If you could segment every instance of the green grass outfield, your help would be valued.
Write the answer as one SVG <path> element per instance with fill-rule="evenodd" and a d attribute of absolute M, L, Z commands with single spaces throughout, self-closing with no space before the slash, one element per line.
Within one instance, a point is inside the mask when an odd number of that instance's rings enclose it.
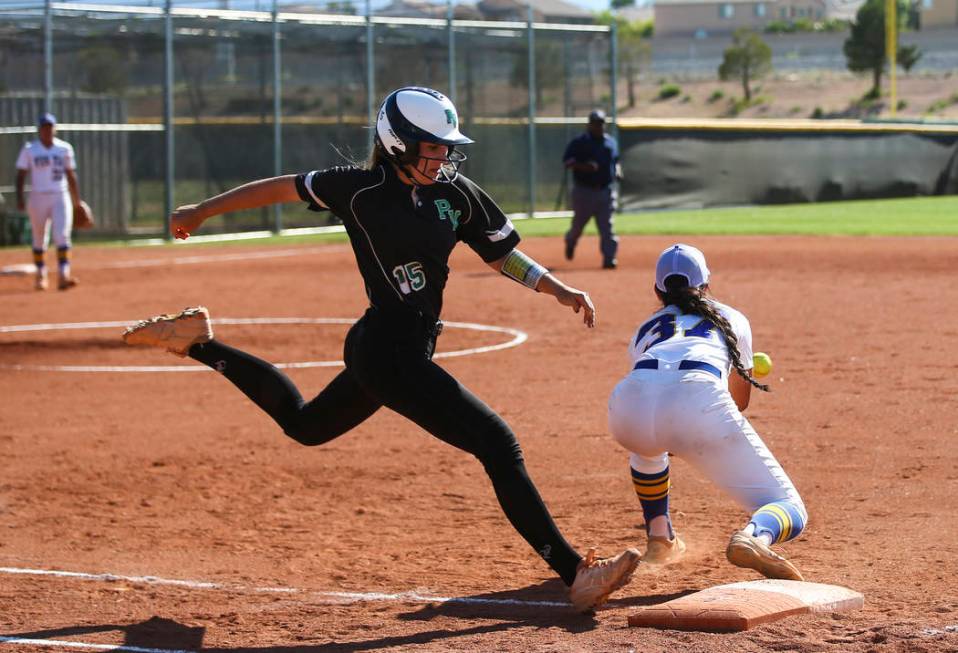
<path fill-rule="evenodd" d="M 828 236 L 958 236 L 958 195 L 917 198 L 855 201 L 674 211 L 653 211 L 616 215 L 616 229 L 619 234 L 662 235 L 811 235 Z M 568 227 L 569 218 L 521 220 L 516 226 L 524 237 L 562 235 Z M 254 242 L 258 244 L 274 242 L 283 244 L 345 240 L 345 234 L 336 234 L 268 237 L 260 239 L 207 243 L 216 245 Z M 593 222 L 585 233 L 596 233 Z M 114 242 L 125 245 L 131 241 Z M 82 242 L 93 242 L 85 238 Z"/>
<path fill-rule="evenodd" d="M 625 214 L 616 217 L 616 231 L 621 234 L 664 235 L 806 235 L 851 236 L 958 236 L 958 196 L 855 201 L 773 206 L 759 206 L 681 211 L 659 211 Z M 564 234 L 569 219 L 522 221 L 517 227 L 524 236 Z M 592 225 L 589 231 L 596 233 Z"/>

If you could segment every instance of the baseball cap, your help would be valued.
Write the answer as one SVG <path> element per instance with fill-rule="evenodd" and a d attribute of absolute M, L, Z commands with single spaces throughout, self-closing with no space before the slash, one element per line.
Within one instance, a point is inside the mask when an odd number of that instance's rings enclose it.
<path fill-rule="evenodd" d="M 39 115 L 38 126 L 51 125 L 57 125 L 56 117 L 52 113 L 46 112 Z"/>
<path fill-rule="evenodd" d="M 604 123 L 606 120 L 606 115 L 604 111 L 597 109 L 590 112 L 588 119 L 588 123 L 599 122 Z"/>
<path fill-rule="evenodd" d="M 703 253 L 696 248 L 685 244 L 677 244 L 661 252 L 656 267 L 656 287 L 661 291 L 666 292 L 665 281 L 669 276 L 676 275 L 684 277 L 690 287 L 698 287 L 708 283 L 710 275 Z"/>

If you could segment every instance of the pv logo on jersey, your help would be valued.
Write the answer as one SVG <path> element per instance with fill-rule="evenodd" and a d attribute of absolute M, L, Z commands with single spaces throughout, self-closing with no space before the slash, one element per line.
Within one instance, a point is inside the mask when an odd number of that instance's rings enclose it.
<path fill-rule="evenodd" d="M 448 219 L 452 224 L 454 230 L 458 228 L 459 221 L 459 217 L 461 214 L 461 210 L 454 210 L 450 202 L 445 199 L 436 199 L 434 203 L 438 211 L 439 218 L 442 220 Z"/>

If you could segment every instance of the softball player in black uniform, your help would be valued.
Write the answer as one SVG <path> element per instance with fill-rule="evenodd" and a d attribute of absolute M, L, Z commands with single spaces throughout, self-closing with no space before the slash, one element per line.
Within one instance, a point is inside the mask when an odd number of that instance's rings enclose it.
<path fill-rule="evenodd" d="M 473 142 L 459 131 L 457 110 L 449 99 L 432 89 L 409 87 L 390 93 L 378 113 L 374 151 L 366 168 L 342 167 L 252 182 L 198 204 L 179 208 L 171 218 L 174 236 L 185 239 L 211 215 L 302 199 L 315 211 L 330 209 L 344 222 L 371 305 L 349 332 L 344 347 L 345 369 L 312 401 L 305 401 L 290 380 L 271 364 L 213 339 L 208 312 L 202 306 L 140 322 L 123 334 L 126 343 L 158 346 L 193 358 L 220 372 L 274 419 L 291 438 L 305 445 L 321 445 L 352 429 L 384 405 L 401 414 L 440 439 L 479 458 L 489 476 L 502 509 L 514 527 L 570 587 L 571 603 L 581 611 L 593 610 L 630 579 L 640 555 L 632 548 L 611 559 L 596 559 L 592 550 L 584 560 L 563 538 L 526 471 L 520 447 L 511 429 L 498 415 L 431 360 L 441 328 L 442 293 L 448 276 L 448 257 L 459 240 L 469 245 L 490 267 L 535 290 L 555 296 L 559 302 L 583 313 L 586 326 L 594 327 L 595 311 L 587 294 L 565 285 L 516 248 L 520 239 L 511 222 L 484 191 L 457 171 L 464 156 L 455 147 Z"/>

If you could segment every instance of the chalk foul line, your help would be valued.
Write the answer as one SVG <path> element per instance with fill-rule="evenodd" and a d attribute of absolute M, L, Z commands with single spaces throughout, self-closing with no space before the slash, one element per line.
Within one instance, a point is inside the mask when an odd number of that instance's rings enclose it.
<path fill-rule="evenodd" d="M 236 584 L 182 579 L 171 579 L 154 576 L 132 576 L 107 573 L 97 574 L 82 572 L 12 567 L 0 567 L 0 573 L 14 575 L 43 576 L 65 578 L 87 581 L 112 582 L 123 581 L 138 584 L 178 587 L 193 590 L 213 590 L 245 594 L 273 594 L 280 593 L 308 597 L 326 603 L 341 604 L 373 602 L 422 603 L 445 603 L 475 605 L 496 605 L 500 606 L 566 608 L 571 604 L 566 602 L 497 598 L 469 597 L 454 597 L 425 594 L 414 591 L 388 592 L 361 592 L 305 590 L 291 587 L 253 587 Z"/>
<path fill-rule="evenodd" d="M 27 645 L 41 647 L 66 648 L 105 651 L 128 651 L 134 653 L 197 653 L 189 650 L 167 649 L 147 648 L 128 645 L 113 645 L 49 639 L 35 639 L 18 637 L 0 636 L 0 644 L 8 644 Z"/>

